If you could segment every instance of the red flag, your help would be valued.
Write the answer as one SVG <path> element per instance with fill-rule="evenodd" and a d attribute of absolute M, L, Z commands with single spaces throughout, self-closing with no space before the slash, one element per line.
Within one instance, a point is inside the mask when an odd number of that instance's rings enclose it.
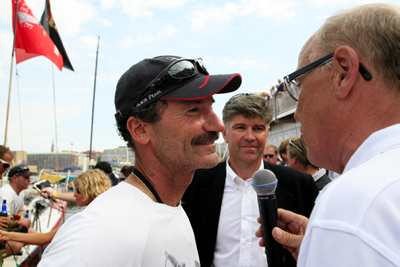
<path fill-rule="evenodd" d="M 13 6 L 13 22 L 15 37 L 15 42 L 16 62 L 17 64 L 33 57 L 42 55 L 46 57 L 50 60 L 61 70 L 64 64 L 62 56 L 59 51 L 50 38 L 48 34 L 33 15 L 31 10 L 26 4 L 24 0 L 12 0 Z"/>

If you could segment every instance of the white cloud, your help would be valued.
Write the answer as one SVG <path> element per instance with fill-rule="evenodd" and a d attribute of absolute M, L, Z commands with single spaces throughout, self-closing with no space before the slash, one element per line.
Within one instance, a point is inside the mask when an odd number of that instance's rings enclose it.
<path fill-rule="evenodd" d="M 153 15 L 154 10 L 161 9 L 171 9 L 183 6 L 187 0 L 144 0 L 146 1 L 140 0 L 119 0 L 113 1 L 107 0 L 103 0 L 105 6 L 109 6 L 116 5 L 121 8 L 122 12 L 132 17 L 136 17 L 151 16 Z M 113 2 L 118 2 L 116 4 Z"/>
<path fill-rule="evenodd" d="M 241 0 L 236 2 L 229 2 L 219 6 L 211 6 L 207 7 L 201 6 L 195 9 L 192 13 L 192 29 L 196 31 L 200 31 L 207 28 L 210 24 L 213 27 L 218 24 L 224 23 L 228 23 L 238 17 L 256 16 L 257 17 L 268 17 L 277 20 L 282 20 L 295 15 L 296 2 L 293 0 L 282 0 L 278 2 L 271 0 Z"/>
<path fill-rule="evenodd" d="M 262 59 L 257 58 L 250 56 L 243 56 L 241 57 L 205 57 L 205 61 L 207 65 L 220 66 L 225 71 L 229 71 L 231 70 L 237 72 L 252 72 L 250 71 L 264 72 L 268 71 L 269 65 Z"/>
<path fill-rule="evenodd" d="M 96 15 L 96 10 L 95 6 L 90 4 L 89 1 L 71 0 L 66 1 L 52 1 L 52 9 L 53 15 L 59 29 L 62 33 L 68 35 L 68 34 L 75 35 L 81 32 L 81 28 L 82 28 L 84 24 L 92 22 Z"/>
<path fill-rule="evenodd" d="M 150 44 L 161 41 L 166 41 L 164 40 L 169 39 L 174 36 L 175 36 L 177 32 L 177 28 L 172 25 L 166 25 L 164 28 L 159 31 L 155 33 L 143 33 L 138 35 L 134 37 L 128 36 L 122 39 L 119 45 L 122 48 L 129 48 L 133 46 L 137 46 Z"/>
<path fill-rule="evenodd" d="M 101 18 L 100 20 L 99 18 L 99 22 L 105 27 L 110 27 L 114 24 L 111 22 L 111 20 L 105 18 Z"/>
<path fill-rule="evenodd" d="M 98 37 L 94 35 L 84 35 L 79 38 L 80 39 L 80 43 L 88 48 L 93 49 L 97 46 L 97 43 Z"/>
<path fill-rule="evenodd" d="M 101 7 L 105 9 L 108 9 L 112 8 L 115 4 L 115 0 L 101 0 Z"/>

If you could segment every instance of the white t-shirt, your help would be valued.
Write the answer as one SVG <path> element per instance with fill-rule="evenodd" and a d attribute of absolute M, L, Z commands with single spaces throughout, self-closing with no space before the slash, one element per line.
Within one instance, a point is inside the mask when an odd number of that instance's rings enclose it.
<path fill-rule="evenodd" d="M 14 215 L 23 210 L 24 204 L 22 196 L 19 196 L 10 185 L 11 184 L 6 184 L 1 187 L 0 192 L 0 196 L 1 200 L 0 205 L 0 209 L 4 199 L 6 199 L 7 203 L 7 209 L 8 215 Z"/>
<path fill-rule="evenodd" d="M 42 267 L 47 266 L 111 266 L 125 267 L 132 266 L 200 266 L 193 232 L 189 221 L 181 206 L 174 207 L 154 202 L 146 195 L 135 187 L 125 182 L 121 182 L 96 198 L 86 209 L 70 218 L 59 230 L 52 241 L 46 249 L 38 266 Z"/>
<path fill-rule="evenodd" d="M 343 174 L 331 182 L 330 186 L 320 193 L 310 219 L 300 250 L 298 261 L 298 267 L 335 267 L 339 266 L 372 267 L 383 267 L 400 266 L 400 130 L 400 123 L 373 133 L 355 152 L 347 164 Z"/>
<path fill-rule="evenodd" d="M 260 247 L 258 243 L 259 239 L 254 235 L 259 226 L 256 219 L 260 216 L 258 206 L 257 195 L 251 184 L 251 179 L 244 180 L 237 175 L 230 166 L 227 160 L 226 169 L 226 176 L 224 192 L 221 207 L 213 265 L 217 267 L 225 267 L 229 266 L 242 267 L 252 266 L 257 267 L 264 267 L 268 265 L 264 248 Z M 261 162 L 259 169 L 264 169 L 264 164 Z"/>

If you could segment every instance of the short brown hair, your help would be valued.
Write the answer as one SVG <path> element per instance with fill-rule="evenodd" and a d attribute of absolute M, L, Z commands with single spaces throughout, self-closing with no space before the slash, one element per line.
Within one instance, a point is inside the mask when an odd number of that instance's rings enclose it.
<path fill-rule="evenodd" d="M 260 117 L 264 120 L 266 124 L 269 124 L 272 118 L 272 111 L 267 102 L 264 98 L 256 94 L 243 93 L 232 96 L 225 105 L 223 109 L 223 121 L 225 124 L 232 120 L 236 115 L 242 115 L 247 118 Z"/>

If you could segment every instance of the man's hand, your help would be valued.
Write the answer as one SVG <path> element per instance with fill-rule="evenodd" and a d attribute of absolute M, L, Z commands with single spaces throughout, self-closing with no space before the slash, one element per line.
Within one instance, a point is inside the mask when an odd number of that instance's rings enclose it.
<path fill-rule="evenodd" d="M 308 219 L 303 216 L 284 209 L 278 209 L 278 227 L 273 227 L 272 235 L 276 241 L 289 251 L 295 259 L 297 259 L 300 246 L 302 240 L 308 223 Z M 263 230 L 261 226 L 256 232 L 256 236 L 261 238 L 260 243 L 259 241 L 260 246 L 265 246 L 265 240 L 263 240 Z"/>

